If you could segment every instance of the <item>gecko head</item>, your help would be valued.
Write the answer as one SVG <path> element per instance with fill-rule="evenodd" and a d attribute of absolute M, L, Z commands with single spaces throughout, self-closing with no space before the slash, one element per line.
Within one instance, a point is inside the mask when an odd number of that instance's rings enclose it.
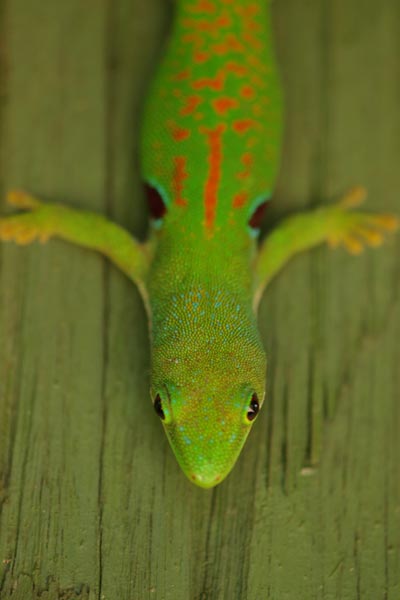
<path fill-rule="evenodd" d="M 206 354 L 195 352 L 195 356 L 170 356 L 169 366 L 164 363 L 165 368 L 157 368 L 152 379 L 152 396 L 154 408 L 162 423 L 176 458 L 186 476 L 195 484 L 204 488 L 210 488 L 218 484 L 229 474 L 237 459 L 264 400 L 266 361 L 262 346 L 242 343 L 228 353 L 223 354 L 216 352 Z"/>

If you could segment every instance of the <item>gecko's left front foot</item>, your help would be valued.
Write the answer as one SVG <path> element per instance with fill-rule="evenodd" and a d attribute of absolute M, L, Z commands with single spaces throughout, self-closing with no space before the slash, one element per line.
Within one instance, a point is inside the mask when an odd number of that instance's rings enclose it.
<path fill-rule="evenodd" d="M 374 246 L 378 246 L 384 241 L 384 236 L 387 232 L 394 231 L 399 227 L 399 221 L 395 216 L 390 214 L 370 213 L 355 211 L 353 213 L 352 209 L 361 204 L 364 200 L 366 196 L 366 190 L 361 187 L 356 187 L 348 192 L 332 209 L 332 217 L 334 221 L 328 232 L 327 239 L 328 244 L 332 247 L 343 245 L 350 254 L 361 254 L 365 245 Z"/>
<path fill-rule="evenodd" d="M 12 240 L 21 245 L 30 243 L 36 239 L 44 243 L 50 236 L 49 228 L 46 224 L 46 212 L 43 204 L 25 192 L 19 191 L 10 191 L 7 195 L 6 202 L 11 205 L 28 212 L 16 214 L 0 218 L 0 240 Z"/>

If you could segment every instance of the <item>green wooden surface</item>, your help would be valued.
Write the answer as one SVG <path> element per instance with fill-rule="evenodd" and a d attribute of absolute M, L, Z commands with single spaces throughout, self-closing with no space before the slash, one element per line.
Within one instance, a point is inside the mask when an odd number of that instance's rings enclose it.
<path fill-rule="evenodd" d="M 269 357 L 268 402 L 234 471 L 221 486 L 210 492 L 193 487 L 180 472 L 152 409 L 148 393 L 149 352 L 145 314 L 136 290 L 102 259 L 59 242 L 26 248 L 0 247 L 0 597 L 21 600 L 147 600 L 314 600 L 400 600 L 400 298 L 399 236 L 382 249 L 355 259 L 324 248 L 295 260 L 274 283 L 262 303 L 260 321 Z M 168 21 L 168 6 L 161 0 L 40 0 L 3 0 L 0 6 L 0 182 L 2 191 L 16 185 L 49 198 L 106 212 L 140 236 L 146 232 L 146 212 L 138 181 L 137 144 L 140 109 L 148 77 Z M 275 0 L 274 19 L 287 99 L 286 143 L 278 189 L 267 220 L 270 224 L 291 210 L 331 198 L 356 182 L 370 188 L 369 208 L 400 210 L 400 74 L 399 43 L 400 5 L 398 0 Z"/>

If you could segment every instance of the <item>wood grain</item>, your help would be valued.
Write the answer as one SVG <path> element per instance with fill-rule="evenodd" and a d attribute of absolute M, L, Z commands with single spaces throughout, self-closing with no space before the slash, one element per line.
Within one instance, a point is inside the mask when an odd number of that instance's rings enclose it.
<path fill-rule="evenodd" d="M 271 286 L 261 305 L 260 324 L 268 353 L 268 402 L 234 471 L 221 486 L 208 492 L 191 486 L 179 470 L 152 409 L 148 393 L 149 352 L 145 314 L 136 290 L 101 258 L 59 242 L 20 248 L 9 244 L 0 246 L 0 597 L 21 600 L 262 600 L 398 600 L 400 596 L 400 288 L 400 237 L 376 251 L 368 251 L 357 259 L 323 248 L 293 261 Z M 160 0 L 101 0 L 29 3 L 24 0 L 3 0 L 0 11 L 0 181 L 2 191 L 18 185 L 44 197 L 105 212 L 140 236 L 146 232 L 146 213 L 138 176 L 137 144 L 142 102 L 170 17 L 170 6 Z M 276 0 L 273 8 L 278 50 L 286 95 L 287 126 L 281 176 L 265 228 L 292 210 L 328 201 L 356 183 L 369 188 L 368 208 L 400 211 L 400 29 L 400 5 L 397 0 L 306 0 Z"/>

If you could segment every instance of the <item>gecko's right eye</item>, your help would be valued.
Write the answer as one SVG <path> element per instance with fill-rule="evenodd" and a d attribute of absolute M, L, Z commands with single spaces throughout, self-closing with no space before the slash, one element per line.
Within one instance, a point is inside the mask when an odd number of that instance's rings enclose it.
<path fill-rule="evenodd" d="M 159 394 L 157 394 L 153 404 L 156 414 L 163 420 L 165 420 L 165 414 L 162 407 L 162 402 L 161 398 Z"/>
<path fill-rule="evenodd" d="M 259 411 L 260 407 L 258 397 L 256 393 L 253 393 L 247 412 L 247 420 L 251 422 L 255 419 Z"/>

